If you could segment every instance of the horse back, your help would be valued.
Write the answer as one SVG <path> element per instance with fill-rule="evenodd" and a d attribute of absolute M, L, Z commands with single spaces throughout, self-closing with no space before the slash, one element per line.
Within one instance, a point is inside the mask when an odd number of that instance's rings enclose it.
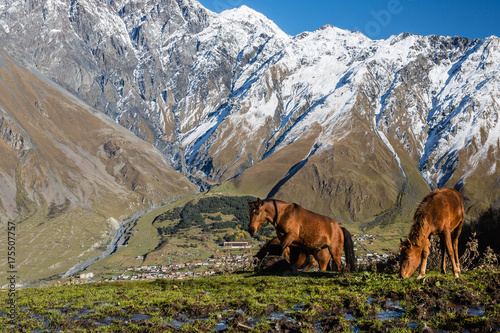
<path fill-rule="evenodd" d="M 321 242 L 321 243 L 332 239 L 332 237 L 341 237 L 340 234 L 342 233 L 340 228 L 336 221 L 329 217 L 308 210 L 298 205 L 294 205 L 294 208 L 288 223 L 293 222 L 300 238 L 308 243 Z"/>
<path fill-rule="evenodd" d="M 450 231 L 454 229 L 463 222 L 465 215 L 462 198 L 459 192 L 453 189 L 446 188 L 437 190 L 431 193 L 427 209 L 429 217 L 433 222 L 435 229 L 440 230 L 447 227 Z"/>
<path fill-rule="evenodd" d="M 336 221 L 331 218 L 327 216 L 316 213 L 306 209 L 296 204 L 295 210 L 298 220 L 307 227 L 313 225 L 317 227 L 328 229 L 338 225 Z"/>

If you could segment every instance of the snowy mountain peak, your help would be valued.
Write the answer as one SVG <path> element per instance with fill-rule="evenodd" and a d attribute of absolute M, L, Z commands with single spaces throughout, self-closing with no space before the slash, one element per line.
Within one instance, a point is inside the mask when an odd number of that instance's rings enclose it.
<path fill-rule="evenodd" d="M 235 24 L 242 25 L 253 28 L 253 33 L 257 33 L 255 29 L 263 30 L 262 31 L 278 38 L 288 38 L 289 36 L 285 33 L 271 20 L 262 14 L 244 5 L 237 8 L 226 10 L 220 13 L 220 17 L 229 21 L 229 24 Z"/>

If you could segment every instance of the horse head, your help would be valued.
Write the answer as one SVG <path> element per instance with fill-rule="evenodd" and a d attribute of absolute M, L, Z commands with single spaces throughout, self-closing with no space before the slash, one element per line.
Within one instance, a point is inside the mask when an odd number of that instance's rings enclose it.
<path fill-rule="evenodd" d="M 401 240 L 400 249 L 400 277 L 404 278 L 408 278 L 413 274 L 420 264 L 421 260 L 421 253 L 422 249 L 416 244 L 414 244 L 408 239 L 404 240 Z"/>
<path fill-rule="evenodd" d="M 265 223 L 267 218 L 267 214 L 264 207 L 264 203 L 260 199 L 256 199 L 258 200 L 254 202 L 248 201 L 249 209 L 249 214 L 250 222 L 248 232 L 253 236 L 261 227 Z"/>

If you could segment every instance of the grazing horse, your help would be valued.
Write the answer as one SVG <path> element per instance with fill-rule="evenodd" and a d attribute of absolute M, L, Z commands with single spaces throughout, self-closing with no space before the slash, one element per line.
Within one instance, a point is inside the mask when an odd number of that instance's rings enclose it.
<path fill-rule="evenodd" d="M 319 264 L 314 257 L 313 252 L 302 249 L 292 244 L 283 252 L 281 245 L 281 241 L 276 237 L 267 242 L 258 252 L 255 257 L 260 260 L 264 259 L 267 255 L 281 255 L 291 264 L 298 269 L 310 270 Z M 317 257 L 322 261 L 329 261 L 331 256 L 327 248 L 318 252 Z"/>
<path fill-rule="evenodd" d="M 329 257 L 326 261 L 324 257 L 319 258 L 318 253 L 322 250 L 327 249 L 333 259 L 337 270 L 341 270 L 341 258 L 342 248 L 344 248 L 346 260 L 351 272 L 356 270 L 355 263 L 354 248 L 351 235 L 345 228 L 341 228 L 333 219 L 307 210 L 296 204 L 270 199 L 262 200 L 259 199 L 254 202 L 249 202 L 249 211 L 250 223 L 248 231 L 251 235 L 255 234 L 267 220 L 275 227 L 277 236 L 281 242 L 281 252 L 283 253 L 293 244 L 305 250 L 307 253 L 311 251 L 318 262 L 321 270 L 325 270 L 329 262 Z"/>
<path fill-rule="evenodd" d="M 420 273 L 417 278 L 420 279 L 425 275 L 427 260 L 430 250 L 430 241 L 429 239 L 431 235 L 439 235 L 442 254 L 442 271 L 444 275 L 446 271 L 445 250 L 448 255 L 452 264 L 454 274 L 457 278 L 460 273 L 460 267 L 458 253 L 458 241 L 462 228 L 465 216 L 462 198 L 458 191 L 451 189 L 440 189 L 432 192 L 425 197 L 416 210 L 413 219 L 413 224 L 411 228 L 409 236 L 405 241 L 401 240 L 400 251 L 400 277 L 405 278 L 410 277 L 421 262 Z M 455 229 L 452 237 L 451 233 Z"/>

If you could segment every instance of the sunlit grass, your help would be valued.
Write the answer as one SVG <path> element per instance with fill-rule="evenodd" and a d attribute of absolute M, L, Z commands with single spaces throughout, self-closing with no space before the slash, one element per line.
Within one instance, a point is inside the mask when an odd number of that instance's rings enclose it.
<path fill-rule="evenodd" d="M 324 332 L 333 327 L 346 331 L 354 328 L 364 331 L 377 331 L 390 326 L 394 332 L 408 332 L 426 326 L 434 329 L 453 330 L 459 327 L 475 328 L 487 325 L 498 329 L 500 312 L 498 300 L 491 296 L 492 281 L 499 281 L 499 271 L 485 272 L 466 272 L 458 279 L 432 272 L 423 280 L 409 279 L 401 280 L 394 274 L 381 274 L 365 272 L 347 274 L 337 273 L 308 273 L 303 276 L 256 275 L 252 272 L 247 272 L 184 280 L 134 281 L 39 288 L 26 288 L 17 290 L 17 316 L 14 327 L 6 317 L 7 292 L 0 293 L 0 327 L 6 327 L 15 332 L 39 330 L 80 332 L 149 331 L 213 331 L 221 327 L 256 331 L 276 331 L 276 325 L 299 325 L 301 332 L 315 332 L 322 326 Z M 386 304 L 389 299 L 402 309 L 389 319 L 382 319 L 377 315 L 382 311 L 391 311 L 391 307 Z M 467 312 L 468 307 L 485 309 L 483 315 L 472 315 Z M 454 304 L 455 309 L 445 308 L 448 304 Z"/>

